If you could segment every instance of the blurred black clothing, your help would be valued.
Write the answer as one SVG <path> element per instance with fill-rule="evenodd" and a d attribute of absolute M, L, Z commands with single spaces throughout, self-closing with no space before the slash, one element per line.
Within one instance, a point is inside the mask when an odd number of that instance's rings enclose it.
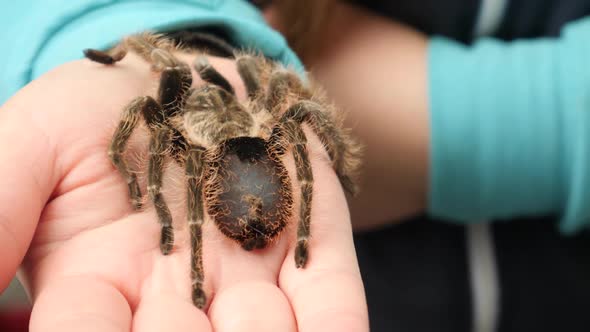
<path fill-rule="evenodd" d="M 450 37 L 469 44 L 473 39 L 473 34 L 484 0 L 421 0 L 411 1 L 381 0 L 348 0 L 382 15 L 405 23 L 427 34 L 435 34 Z M 586 0 L 500 0 L 505 4 L 500 23 L 498 28 L 493 35 L 506 40 L 543 36 L 556 36 L 565 23 L 586 16 L 590 11 L 590 1 Z M 499 0 L 490 0 L 495 3 Z"/>

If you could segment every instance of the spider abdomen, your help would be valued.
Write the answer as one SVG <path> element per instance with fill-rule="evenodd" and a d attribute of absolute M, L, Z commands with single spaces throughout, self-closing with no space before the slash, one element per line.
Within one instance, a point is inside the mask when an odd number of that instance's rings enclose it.
<path fill-rule="evenodd" d="M 290 183 L 286 170 L 281 161 L 269 153 L 264 140 L 256 137 L 240 137 L 227 140 L 222 143 L 220 152 L 211 165 L 211 177 L 209 182 L 207 195 L 209 213 L 214 219 L 218 227 L 224 234 L 240 243 L 244 249 L 248 250 L 264 248 L 274 238 L 278 235 L 285 226 L 291 213 L 292 201 Z"/>

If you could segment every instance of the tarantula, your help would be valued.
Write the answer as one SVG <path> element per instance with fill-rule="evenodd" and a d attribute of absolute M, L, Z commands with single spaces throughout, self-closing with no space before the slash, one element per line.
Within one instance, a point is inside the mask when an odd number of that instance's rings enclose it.
<path fill-rule="evenodd" d="M 147 179 L 149 197 L 155 208 L 161 228 L 160 249 L 164 255 L 170 254 L 174 239 L 171 213 L 161 192 L 165 162 L 170 157 L 185 168 L 187 183 L 188 224 L 190 228 L 192 300 L 197 307 L 203 308 L 207 302 L 203 288 L 204 276 L 202 254 L 202 226 L 206 209 L 222 233 L 237 242 L 246 250 L 265 248 L 285 227 L 292 214 L 293 205 L 291 179 L 281 159 L 288 151 L 292 151 L 301 197 L 295 254 L 295 265 L 303 269 L 309 257 L 310 217 L 313 183 L 313 175 L 306 146 L 307 140 L 301 126 L 304 122 L 310 125 L 327 149 L 335 170 L 345 188 L 352 192 L 355 188 L 353 178 L 359 163 L 357 146 L 342 127 L 341 119 L 322 98 L 303 83 L 296 74 L 261 56 L 249 54 L 236 54 L 237 70 L 246 87 L 248 98 L 246 104 L 238 102 L 232 85 L 211 65 L 204 54 L 197 55 L 194 67 L 206 84 L 192 89 L 192 77 L 190 67 L 172 54 L 178 47 L 174 42 L 159 35 L 145 33 L 124 38 L 117 46 L 106 52 L 90 49 L 84 51 L 87 58 L 105 65 L 111 65 L 123 59 L 128 51 L 133 51 L 152 65 L 152 70 L 161 74 L 157 97 L 141 96 L 130 102 L 125 108 L 108 150 L 109 158 L 128 184 L 131 203 L 136 210 L 141 208 L 142 197 L 136 174 L 131 171 L 123 157 L 128 140 L 142 117 L 151 133 Z"/>

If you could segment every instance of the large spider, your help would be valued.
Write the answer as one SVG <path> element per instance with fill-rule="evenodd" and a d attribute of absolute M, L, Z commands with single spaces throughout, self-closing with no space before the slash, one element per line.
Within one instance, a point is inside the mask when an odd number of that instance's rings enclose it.
<path fill-rule="evenodd" d="M 91 49 L 85 50 L 86 58 L 109 66 L 121 60 L 131 50 L 151 64 L 154 71 L 161 73 L 157 97 L 141 96 L 130 102 L 123 111 L 121 120 L 113 136 L 108 152 L 111 161 L 128 183 L 131 202 L 135 209 L 141 208 L 141 192 L 136 175 L 129 168 L 123 156 L 129 138 L 142 117 L 151 133 L 147 179 L 149 197 L 155 208 L 161 228 L 160 250 L 165 255 L 170 253 L 174 240 L 171 213 L 161 192 L 165 162 L 168 155 L 185 167 L 187 182 L 188 225 L 190 230 L 192 302 L 201 309 L 206 305 L 206 296 L 203 290 L 202 229 L 205 208 L 223 234 L 236 241 L 246 250 L 265 248 L 285 227 L 292 214 L 292 190 L 290 177 L 281 159 L 288 151 L 292 151 L 301 198 L 295 254 L 295 265 L 302 269 L 309 259 L 310 211 L 312 198 L 313 176 L 306 146 L 307 141 L 301 125 L 307 122 L 325 146 L 335 170 L 345 188 L 354 192 L 353 176 L 359 164 L 358 147 L 342 127 L 342 121 L 316 90 L 309 89 L 294 73 L 258 55 L 240 54 L 236 56 L 237 69 L 246 87 L 248 98 L 246 103 L 239 103 L 232 86 L 208 61 L 203 54 L 197 56 L 194 67 L 206 84 L 192 89 L 192 75 L 188 65 L 178 60 L 172 53 L 179 48 L 172 41 L 159 35 L 144 33 L 126 38 L 112 49 L 106 52 Z"/>

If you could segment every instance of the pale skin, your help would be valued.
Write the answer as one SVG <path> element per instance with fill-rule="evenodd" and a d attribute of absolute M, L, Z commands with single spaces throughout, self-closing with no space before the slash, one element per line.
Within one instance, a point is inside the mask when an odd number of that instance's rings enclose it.
<path fill-rule="evenodd" d="M 153 207 L 148 203 L 144 211 L 134 212 L 129 202 L 127 185 L 107 158 L 107 147 L 123 106 L 135 97 L 154 93 L 157 80 L 147 64 L 133 54 L 109 68 L 83 59 L 60 66 L 25 87 L 0 108 L 0 231 L 0 289 L 4 289 L 20 266 L 20 278 L 27 287 L 33 302 L 30 331 L 99 331 L 104 332 L 141 331 L 368 331 L 368 318 L 363 288 L 352 240 L 352 229 L 345 196 L 327 157 L 317 139 L 309 132 L 311 161 L 315 179 L 312 212 L 312 238 L 310 246 L 310 260 L 305 269 L 296 269 L 293 256 L 295 240 L 294 228 L 281 234 L 278 241 L 265 250 L 248 252 L 221 235 L 212 222 L 207 221 L 204 228 L 205 289 L 211 300 L 205 311 L 198 310 L 190 301 L 190 268 L 185 210 L 183 170 L 172 165 L 168 172 L 168 185 L 163 185 L 175 220 L 176 244 L 171 256 L 162 256 L 159 247 L 159 227 Z M 210 62 L 236 86 L 239 95 L 244 99 L 245 93 L 232 61 L 210 57 Z M 130 143 L 131 155 L 143 153 L 147 147 L 147 136 L 139 134 Z M 192 62 L 194 54 L 177 54 L 185 61 Z M 287 162 L 289 170 L 293 171 L 293 162 Z M 195 74 L 195 85 L 202 84 Z M 132 167 L 146 166 L 131 162 Z"/>
<path fill-rule="evenodd" d="M 336 3 L 326 18 L 320 41 L 306 64 L 313 75 L 326 89 L 339 106 L 348 111 L 349 124 L 365 146 L 362 171 L 361 191 L 359 195 L 350 201 L 353 227 L 358 230 L 365 230 L 401 221 L 407 217 L 424 211 L 427 205 L 430 128 L 429 124 L 427 78 L 427 36 L 394 21 L 381 17 L 361 8 L 344 3 Z M 270 24 L 281 30 L 281 25 L 272 7 L 264 12 Z"/>

